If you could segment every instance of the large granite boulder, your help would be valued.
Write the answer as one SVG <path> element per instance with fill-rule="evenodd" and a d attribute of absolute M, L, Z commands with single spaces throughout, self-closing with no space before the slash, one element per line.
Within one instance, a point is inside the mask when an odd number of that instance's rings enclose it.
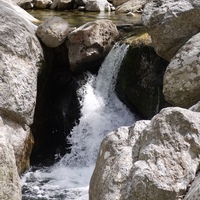
<path fill-rule="evenodd" d="M 46 20 L 38 26 L 37 31 L 37 35 L 46 46 L 54 48 L 55 47 L 57 47 L 62 44 L 65 40 L 68 34 L 70 29 L 69 25 L 67 21 L 59 17 L 54 16 Z"/>
<path fill-rule="evenodd" d="M 170 64 L 168 66 L 164 76 L 163 92 L 166 100 L 171 104 L 177 106 L 184 107 L 188 108 L 197 103 L 200 99 L 200 63 L 199 59 L 200 45 L 200 32 L 194 36 L 189 40 L 186 43 L 171 60 Z"/>
<path fill-rule="evenodd" d="M 108 20 L 97 20 L 93 22 L 89 22 L 83 25 L 77 29 L 73 31 L 68 34 L 68 40 L 66 43 L 69 53 L 68 53 L 71 71 L 80 71 L 84 69 L 82 68 L 87 68 L 93 66 L 94 62 L 95 64 L 105 56 L 118 38 L 119 34 L 115 24 L 112 21 Z"/>
<path fill-rule="evenodd" d="M 25 123 L 29 125 L 33 122 L 33 118 L 34 110 L 36 102 L 37 80 L 37 75 L 42 63 L 43 57 L 43 52 L 40 44 L 38 39 L 35 34 L 35 26 L 26 20 L 18 14 L 19 6 L 17 11 L 11 9 L 11 6 L 5 2 L 1 1 L 0 24 L 0 78 L 0 112 L 21 123 Z"/>
<path fill-rule="evenodd" d="M 166 60 L 170 60 L 185 43 L 189 39 L 194 35 L 198 33 L 200 28 L 199 14 L 200 12 L 200 1 L 182 0 L 157 0 L 155 1 L 151 0 L 146 5 L 143 12 L 143 23 L 147 28 L 148 31 L 151 36 L 154 47 L 157 53 Z"/>
<path fill-rule="evenodd" d="M 142 200 L 146 199 L 151 200 L 177 200 L 186 193 L 188 188 L 195 177 L 199 167 L 200 139 L 199 135 L 200 131 L 200 127 L 199 123 L 200 117 L 200 113 L 176 107 L 170 107 L 164 109 L 158 114 L 153 117 L 151 121 L 139 121 L 129 128 L 121 128 L 108 134 L 102 142 L 95 169 L 90 182 L 90 200 L 125 200 L 131 200 L 133 199 Z"/>

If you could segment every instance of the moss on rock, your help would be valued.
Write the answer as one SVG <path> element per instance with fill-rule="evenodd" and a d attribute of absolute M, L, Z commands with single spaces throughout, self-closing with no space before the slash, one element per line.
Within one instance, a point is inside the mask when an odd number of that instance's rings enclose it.
<path fill-rule="evenodd" d="M 138 35 L 138 37 L 134 36 L 131 41 L 129 37 L 130 46 L 127 54 L 122 64 L 118 77 L 117 85 L 116 86 L 116 90 L 120 98 L 128 104 L 130 108 L 136 110 L 142 116 L 146 118 L 151 118 L 163 108 L 167 106 L 162 93 L 163 79 L 163 75 L 168 64 L 168 62 L 158 56 L 151 45 L 151 41 L 147 33 Z"/>

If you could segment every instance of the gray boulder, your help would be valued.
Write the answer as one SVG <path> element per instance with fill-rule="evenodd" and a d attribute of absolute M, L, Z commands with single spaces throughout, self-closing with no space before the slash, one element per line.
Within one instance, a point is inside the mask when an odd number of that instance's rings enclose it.
<path fill-rule="evenodd" d="M 146 199 L 151 200 L 176 200 L 185 194 L 190 184 L 194 179 L 199 166 L 200 140 L 199 134 L 200 130 L 199 119 L 200 121 L 200 115 L 199 113 L 176 107 L 162 109 L 160 113 L 153 117 L 151 121 L 139 121 L 129 128 L 121 128 L 113 132 L 108 134 L 102 143 L 94 172 L 91 179 L 90 186 L 90 200 L 125 200 L 131 200 L 133 199 L 142 200 Z"/>
<path fill-rule="evenodd" d="M 69 51 L 68 53 L 71 71 L 79 71 L 83 70 L 82 66 L 87 64 L 88 63 L 96 62 L 104 57 L 112 47 L 114 43 L 118 38 L 119 34 L 115 24 L 112 21 L 108 20 L 97 20 L 93 22 L 89 22 L 83 25 L 77 29 L 73 31 L 68 34 L 68 39 L 66 44 Z"/>
<path fill-rule="evenodd" d="M 200 28 L 199 14 L 200 12 L 200 1 L 182 0 L 157 0 L 155 1 L 151 0 L 146 5 L 143 12 L 143 18 L 142 16 L 143 23 L 147 28 L 148 31 L 151 36 L 154 47 L 156 51 L 160 56 L 169 61 L 185 43 L 189 39 L 194 35 L 198 33 Z"/>
<path fill-rule="evenodd" d="M 116 9 L 117 12 L 121 12 L 128 13 L 128 12 L 135 13 L 142 13 L 144 6 L 148 1 L 149 0 L 131 0 L 127 1 L 121 5 L 119 5 Z"/>
<path fill-rule="evenodd" d="M 86 0 L 85 6 L 85 10 L 88 11 L 100 12 L 101 11 L 111 11 L 111 9 L 112 5 L 106 0 L 88 0 L 87 2 Z"/>
<path fill-rule="evenodd" d="M 188 108 L 197 103 L 200 99 L 200 63 L 199 59 L 200 45 L 200 32 L 194 36 L 189 40 L 186 43 L 183 47 L 179 49 L 178 53 L 173 57 L 165 72 L 163 84 L 163 92 L 166 100 L 171 104 L 177 106 L 184 107 Z"/>
<path fill-rule="evenodd" d="M 59 17 L 58 17 L 55 16 L 48 19 L 39 25 L 37 29 L 37 35 L 46 46 L 54 48 L 57 47 L 62 44 L 65 40 L 68 34 L 70 29 L 69 25 L 67 21 Z"/>
<path fill-rule="evenodd" d="M 21 16 L 17 13 L 22 13 L 19 7 L 0 1 L 1 12 L 0 13 L 0 78 L 0 114 L 4 114 L 17 121 L 21 123 L 25 123 L 29 125 L 33 123 L 33 117 L 36 101 L 37 79 L 37 75 L 43 61 L 43 52 L 40 44 L 38 39 L 35 34 L 35 26 L 26 20 Z"/>
<path fill-rule="evenodd" d="M 189 190 L 184 198 L 184 200 L 199 200 L 200 198 L 200 183 L 199 185 L 200 181 L 200 174 L 198 174 L 198 175 L 193 182 L 192 182 Z"/>

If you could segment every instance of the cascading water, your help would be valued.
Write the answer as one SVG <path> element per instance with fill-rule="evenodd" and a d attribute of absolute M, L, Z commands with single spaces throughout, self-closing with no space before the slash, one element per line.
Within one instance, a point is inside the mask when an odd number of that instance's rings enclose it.
<path fill-rule="evenodd" d="M 40 169 L 33 172 L 31 170 L 22 177 L 23 187 L 23 200 L 73 200 L 71 199 L 80 200 L 88 200 L 88 189 L 89 181 L 93 171 L 100 144 L 105 135 L 118 127 L 126 125 L 131 125 L 134 121 L 133 115 L 119 100 L 115 94 L 114 89 L 117 74 L 123 58 L 127 51 L 128 46 L 124 44 L 120 46 L 116 44 L 109 53 L 102 65 L 97 77 L 90 74 L 89 73 L 87 82 L 80 90 L 82 108 L 81 109 L 81 116 L 79 124 L 76 125 L 71 132 L 71 135 L 69 139 L 72 145 L 71 149 L 71 153 L 67 154 L 56 164 L 52 167 L 45 169 Z"/>

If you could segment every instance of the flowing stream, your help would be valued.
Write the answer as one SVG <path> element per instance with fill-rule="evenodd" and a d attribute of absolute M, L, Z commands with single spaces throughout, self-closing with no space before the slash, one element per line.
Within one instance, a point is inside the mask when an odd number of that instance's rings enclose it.
<path fill-rule="evenodd" d="M 71 149 L 71 153 L 67 154 L 57 163 L 51 167 L 34 170 L 30 169 L 22 178 L 23 190 L 23 200 L 89 200 L 88 193 L 89 183 L 95 164 L 101 141 L 107 133 L 121 126 L 130 125 L 134 122 L 134 116 L 117 97 L 114 91 L 115 83 L 118 71 L 124 56 L 125 56 L 129 46 L 125 44 L 122 45 L 116 44 L 109 53 L 102 65 L 97 76 L 87 74 L 87 83 L 81 88 L 79 92 L 81 104 L 82 105 L 80 122 L 72 129 L 69 140 L 72 145 Z"/>

